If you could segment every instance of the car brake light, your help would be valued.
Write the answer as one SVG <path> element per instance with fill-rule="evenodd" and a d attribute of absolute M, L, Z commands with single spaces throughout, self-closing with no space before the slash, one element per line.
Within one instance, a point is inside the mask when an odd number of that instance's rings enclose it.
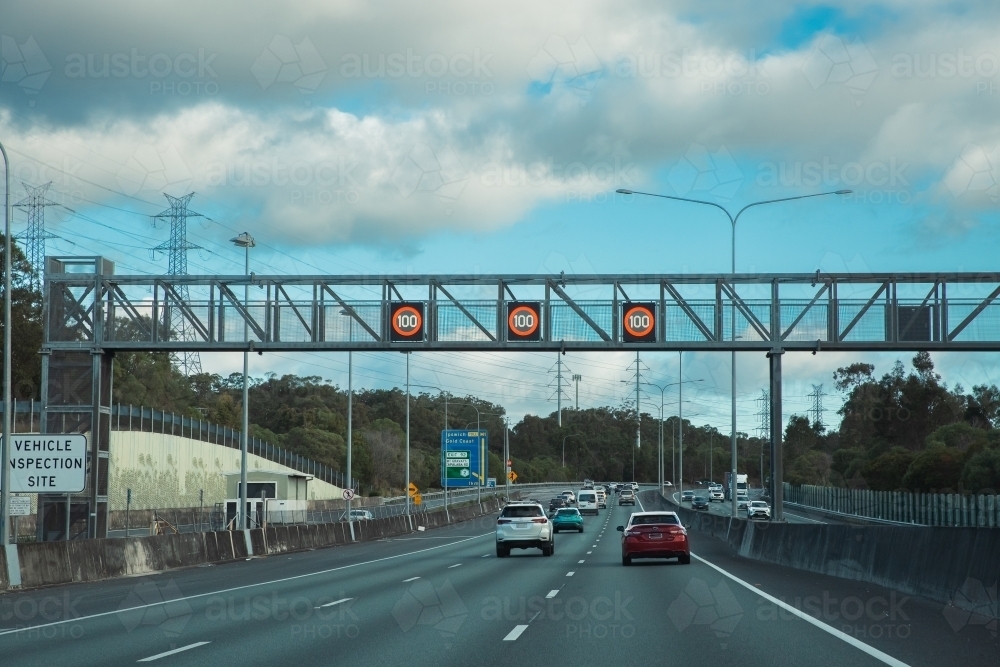
<path fill-rule="evenodd" d="M 538 523 L 545 524 L 549 521 L 545 518 L 536 518 L 531 520 L 534 523 Z"/>
<path fill-rule="evenodd" d="M 507 519 L 499 519 L 497 523 L 500 524 L 506 524 L 511 523 L 511 520 Z"/>

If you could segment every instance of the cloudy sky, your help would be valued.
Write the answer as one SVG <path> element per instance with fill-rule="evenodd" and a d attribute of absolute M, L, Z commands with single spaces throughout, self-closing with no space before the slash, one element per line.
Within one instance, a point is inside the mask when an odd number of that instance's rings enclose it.
<path fill-rule="evenodd" d="M 118 273 L 166 273 L 166 258 L 147 251 L 166 240 L 167 230 L 149 219 L 167 206 L 163 194 L 196 193 L 190 207 L 205 217 L 190 222 L 190 273 L 242 273 L 243 256 L 227 240 L 244 229 L 258 239 L 251 258 L 256 272 L 280 274 L 695 272 L 729 271 L 729 228 L 720 212 L 709 207 L 613 194 L 618 187 L 705 199 L 736 208 L 752 201 L 849 188 L 854 194 L 777 205 L 745 215 L 737 232 L 737 271 L 995 271 L 1000 163 L 1000 7 L 996 3 L 935 1 L 742 3 L 692 2 L 405 3 L 401 2 L 103 2 L 98 10 L 75 2 L 6 3 L 3 12 L 0 135 L 11 154 L 16 192 L 49 182 L 48 254 L 102 254 L 116 260 Z M 414 380 L 503 402 L 515 414 L 551 411 L 554 355 L 422 355 L 413 358 Z M 786 413 L 805 410 L 812 384 L 825 383 L 829 422 L 838 403 L 829 373 L 850 361 L 869 360 L 885 372 L 896 356 L 826 354 L 786 358 Z M 728 423 L 729 355 L 689 354 L 684 360 L 694 421 Z M 581 374 L 581 405 L 619 404 L 626 394 L 631 355 L 569 354 L 568 373 Z M 253 373 L 299 371 L 344 383 L 344 354 L 255 357 Z M 950 383 L 1000 382 L 995 355 L 937 355 L 940 369 Z M 756 400 L 766 383 L 766 360 L 749 356 L 739 361 L 740 430 L 756 428 Z M 367 386 L 393 386 L 404 378 L 400 355 L 357 355 L 358 380 Z M 677 354 L 648 354 L 642 360 L 650 382 L 676 381 Z M 240 369 L 238 356 L 203 355 L 205 369 L 222 373 Z M 15 230 L 24 229 L 24 212 L 17 212 Z"/>

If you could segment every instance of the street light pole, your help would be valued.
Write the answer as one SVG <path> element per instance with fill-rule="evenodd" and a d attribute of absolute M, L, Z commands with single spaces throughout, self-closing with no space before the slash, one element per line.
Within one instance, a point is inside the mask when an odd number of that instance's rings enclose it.
<path fill-rule="evenodd" d="M 734 216 L 723 206 L 715 202 L 623 189 L 618 189 L 616 193 L 629 195 L 636 194 L 712 206 L 723 211 L 731 223 L 731 272 L 735 277 L 735 234 L 737 221 L 744 212 L 749 208 L 763 205 L 822 196 L 851 194 L 852 190 L 846 189 L 753 202 L 744 206 Z M 737 517 L 737 503 L 735 491 L 737 468 L 736 365 L 736 353 L 734 349 L 731 353 L 731 470 L 732 502 L 731 507 L 732 517 Z M 735 342 L 735 304 L 731 301 L 731 322 L 732 338 Z M 681 458 L 681 473 L 683 467 Z"/>
<path fill-rule="evenodd" d="M 0 142 L 0 147 L 5 167 L 5 202 L 4 207 L 5 219 L 4 256 L 4 315 L 3 362 L 4 366 L 3 381 L 3 401 L 2 442 L 0 442 L 0 493 L 0 543 L 6 549 L 10 541 L 9 519 L 10 505 L 10 473 L 8 452 L 10 445 L 12 401 L 11 305 L 12 301 L 12 250 L 10 187 L 10 165 L 5 147 Z"/>
<path fill-rule="evenodd" d="M 565 468 L 565 443 L 567 438 L 579 436 L 582 437 L 582 434 L 574 433 L 576 434 L 569 434 L 563 437 L 562 442 L 562 467 Z"/>
<path fill-rule="evenodd" d="M 406 429 L 405 478 L 406 514 L 410 515 L 410 435 L 410 352 L 404 352 L 406 359 Z"/>
<path fill-rule="evenodd" d="M 240 493 L 240 514 L 242 518 L 241 525 L 244 530 L 249 528 L 249 514 L 247 510 L 248 496 L 247 492 L 248 438 L 248 367 L 249 349 L 244 349 L 243 356 L 242 417 L 241 444 Z M 245 248 L 245 275 L 250 276 L 249 263 L 249 249 L 255 246 L 255 239 L 247 232 L 243 232 L 230 240 L 238 247 Z M 244 344 L 249 345 L 249 333 L 248 324 L 244 320 Z M 248 308 L 248 296 L 249 284 L 244 286 L 244 309 Z"/>
<path fill-rule="evenodd" d="M 347 484 L 353 491 L 352 464 L 352 449 L 353 395 L 353 351 L 348 351 L 348 385 L 347 418 L 347 441 L 346 464 Z M 346 502 L 346 511 L 353 542 L 354 536 L 354 530 L 351 512 L 352 508 L 352 501 L 349 497 Z"/>

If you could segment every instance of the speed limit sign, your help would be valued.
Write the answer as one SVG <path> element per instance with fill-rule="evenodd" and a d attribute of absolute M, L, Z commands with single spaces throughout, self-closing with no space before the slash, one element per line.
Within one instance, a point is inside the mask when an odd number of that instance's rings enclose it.
<path fill-rule="evenodd" d="M 541 341 L 541 306 L 540 302 L 508 302 L 507 307 L 507 340 L 512 341 Z"/>
<path fill-rule="evenodd" d="M 656 305 L 652 303 L 626 302 L 622 310 L 622 338 L 624 342 L 656 342 Z"/>
<path fill-rule="evenodd" d="M 342 495 L 345 500 L 351 500 L 355 497 L 355 493 L 353 489 L 347 488 L 349 489 L 344 489 Z"/>
<path fill-rule="evenodd" d="M 393 302 L 390 308 L 390 341 L 395 342 L 419 342 L 423 340 L 424 324 L 424 302 Z"/>

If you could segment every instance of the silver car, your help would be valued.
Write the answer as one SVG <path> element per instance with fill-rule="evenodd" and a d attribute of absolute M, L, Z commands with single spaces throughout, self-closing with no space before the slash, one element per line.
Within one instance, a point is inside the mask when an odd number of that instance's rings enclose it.
<path fill-rule="evenodd" d="M 747 511 L 749 507 L 750 500 L 746 494 L 737 494 L 737 511 Z"/>
<path fill-rule="evenodd" d="M 554 552 L 554 533 L 552 524 L 546 516 L 541 504 L 533 502 L 519 502 L 506 505 L 497 520 L 496 531 L 496 549 L 497 557 L 508 557 L 511 549 L 540 549 L 544 556 L 552 556 Z"/>

